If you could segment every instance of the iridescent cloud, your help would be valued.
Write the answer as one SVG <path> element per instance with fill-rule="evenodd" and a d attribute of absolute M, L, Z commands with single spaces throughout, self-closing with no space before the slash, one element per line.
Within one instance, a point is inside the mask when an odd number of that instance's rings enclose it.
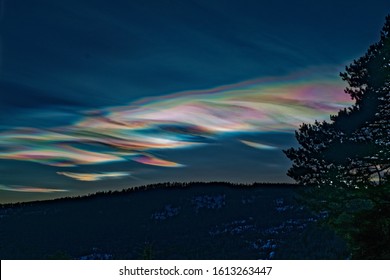
<path fill-rule="evenodd" d="M 239 141 L 246 145 L 257 149 L 269 150 L 273 150 L 277 149 L 277 147 L 260 143 L 258 143 L 250 141 L 245 140 L 241 140 Z"/>
<path fill-rule="evenodd" d="M 65 176 L 81 181 L 96 181 L 108 179 L 119 179 L 125 177 L 130 176 L 130 172 L 112 172 L 92 173 L 83 173 L 63 172 L 57 172 L 57 174 Z"/>
<path fill-rule="evenodd" d="M 15 145 L 11 151 L 4 152 L 0 152 L 0 159 L 9 159 L 27 161 L 35 162 L 47 165 L 62 167 L 68 167 L 85 164 L 91 164 L 104 163 L 125 160 L 122 158 L 111 154 L 94 152 L 76 148 L 66 145 L 57 145 L 47 139 L 48 144 L 44 146 L 42 145 L 34 146 L 26 144 L 27 145 Z M 30 140 L 29 142 L 34 142 Z"/>
<path fill-rule="evenodd" d="M 0 185 L 0 190 L 18 192 L 39 193 L 49 193 L 62 192 L 66 192 L 69 190 L 61 189 L 44 188 L 25 186 L 17 186 L 11 185 L 13 186 L 8 186 Z"/>
<path fill-rule="evenodd" d="M 313 77 L 314 70 L 282 78 L 261 79 L 204 90 L 183 92 L 139 100 L 126 106 L 108 108 L 87 112 L 83 118 L 71 125 L 44 130 L 29 128 L 20 128 L 0 133 L 0 159 L 8 159 L 37 162 L 42 164 L 62 167 L 89 164 L 99 164 L 117 161 L 132 160 L 143 164 L 167 167 L 181 167 L 181 164 L 154 157 L 151 153 L 157 150 L 173 149 L 194 147 L 218 140 L 219 135 L 230 133 L 253 132 L 292 132 L 303 122 L 311 122 L 316 119 L 326 119 L 343 107 L 349 106 L 351 102 L 347 95 L 343 93 L 344 84 L 337 78 L 328 78 L 327 73 Z M 78 175 L 74 173 L 62 173 L 60 174 L 80 180 L 91 180 L 100 176 Z M 241 140 L 246 145 L 260 149 L 272 149 L 275 147 L 249 141 Z"/>
<path fill-rule="evenodd" d="M 168 167 L 182 167 L 183 165 L 173 162 L 157 158 L 153 156 L 144 154 L 135 157 L 131 160 L 133 160 L 140 163 L 150 165 Z"/>

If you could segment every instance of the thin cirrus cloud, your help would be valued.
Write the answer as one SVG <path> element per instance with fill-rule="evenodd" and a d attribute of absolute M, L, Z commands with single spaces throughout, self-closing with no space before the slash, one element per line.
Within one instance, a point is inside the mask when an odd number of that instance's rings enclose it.
<path fill-rule="evenodd" d="M 275 146 L 269 145 L 245 140 L 241 140 L 239 141 L 246 145 L 257 149 L 266 150 L 276 150 L 279 149 Z"/>
<path fill-rule="evenodd" d="M 68 145 L 60 145 L 56 142 L 52 142 L 47 139 L 46 144 L 40 143 L 40 145 L 32 145 L 27 143 L 23 145 L 12 146 L 12 151 L 0 152 L 0 158 L 7 159 L 35 162 L 46 165 L 61 167 L 71 167 L 79 165 L 105 163 L 124 160 L 123 158 L 111 154 L 105 153 L 94 152 L 76 148 Z M 45 132 L 42 133 L 44 137 Z"/>
<path fill-rule="evenodd" d="M 180 167 L 185 166 L 174 162 L 161 159 L 158 158 L 147 154 L 142 154 L 144 155 L 137 156 L 132 159 L 135 161 L 144 164 L 157 166 L 170 167 Z"/>
<path fill-rule="evenodd" d="M 343 92 L 344 84 L 338 79 L 323 75 L 312 75 L 317 71 L 309 71 L 282 78 L 271 78 L 255 80 L 204 90 L 182 92 L 169 95 L 142 99 L 125 106 L 110 107 L 87 112 L 81 120 L 73 124 L 49 129 L 18 128 L 0 133 L 0 159 L 9 159 L 36 162 L 47 165 L 62 167 L 107 163 L 130 160 L 143 164 L 166 167 L 181 167 L 185 165 L 164 159 L 159 159 L 152 155 L 153 151 L 183 148 L 191 148 L 217 141 L 218 137 L 227 133 L 268 132 L 292 132 L 303 122 L 311 122 L 316 119 L 325 119 L 343 107 L 349 106 L 351 102 Z M 260 149 L 273 149 L 273 146 L 244 140 L 240 141 L 248 146 Z M 74 175 L 69 176 L 79 180 L 83 178 L 99 178 L 99 176 L 86 177 Z M 69 173 L 60 173 L 66 177 Z"/>
<path fill-rule="evenodd" d="M 118 179 L 132 175 L 129 173 L 131 172 L 112 172 L 92 173 L 84 173 L 64 172 L 57 172 L 57 174 L 72 178 L 76 180 L 83 181 L 97 181 L 109 179 Z"/>
<path fill-rule="evenodd" d="M 49 193 L 64 192 L 68 192 L 68 190 L 62 189 L 43 188 L 39 187 L 21 186 L 16 186 L 14 185 L 10 186 L 0 185 L 0 190 L 11 191 L 16 192 L 35 193 Z"/>

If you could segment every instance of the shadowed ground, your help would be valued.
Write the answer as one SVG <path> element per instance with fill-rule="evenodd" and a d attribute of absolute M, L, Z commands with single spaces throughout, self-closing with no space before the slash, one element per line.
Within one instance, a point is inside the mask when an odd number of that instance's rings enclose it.
<path fill-rule="evenodd" d="M 138 189 L 112 193 L 102 193 L 86 197 L 45 202 L 27 203 L 2 207 L 0 222 L 0 259 L 195 259 L 344 259 L 349 257 L 344 242 L 328 229 L 318 226 L 316 221 L 323 219 L 296 203 L 295 197 L 297 185 L 254 185 L 248 186 L 223 183 L 192 183 L 190 184 L 161 184 Z"/>

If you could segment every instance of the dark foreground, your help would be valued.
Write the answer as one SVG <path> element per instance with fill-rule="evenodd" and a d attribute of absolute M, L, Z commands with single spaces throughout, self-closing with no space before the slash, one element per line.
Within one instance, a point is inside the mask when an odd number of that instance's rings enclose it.
<path fill-rule="evenodd" d="M 295 201 L 297 185 L 268 185 L 262 184 L 251 186 L 235 185 L 223 183 L 194 183 L 185 185 L 179 184 L 161 184 L 137 190 L 93 195 L 88 197 L 5 206 L 0 209 L 0 259 L 346 259 L 348 255 L 344 242 L 329 229 L 319 226 L 316 221 L 322 219 L 321 215 L 314 215 Z"/>

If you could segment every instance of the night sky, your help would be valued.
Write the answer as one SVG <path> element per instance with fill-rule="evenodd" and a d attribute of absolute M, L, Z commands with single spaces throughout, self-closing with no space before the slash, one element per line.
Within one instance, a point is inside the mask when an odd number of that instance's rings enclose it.
<path fill-rule="evenodd" d="M 72 0 L 64 1 L 42 0 L 0 0 L 0 203 L 70 196 L 168 181 L 224 181 L 250 183 L 255 182 L 292 182 L 285 174 L 291 164 L 281 150 L 295 145 L 294 132 L 301 123 L 325 119 L 351 103 L 348 95 L 342 92 L 346 85 L 338 76 L 345 66 L 363 54 L 369 45 L 377 41 L 385 17 L 390 11 L 390 3 L 384 0 L 277 1 L 187 0 L 112 0 Z"/>

